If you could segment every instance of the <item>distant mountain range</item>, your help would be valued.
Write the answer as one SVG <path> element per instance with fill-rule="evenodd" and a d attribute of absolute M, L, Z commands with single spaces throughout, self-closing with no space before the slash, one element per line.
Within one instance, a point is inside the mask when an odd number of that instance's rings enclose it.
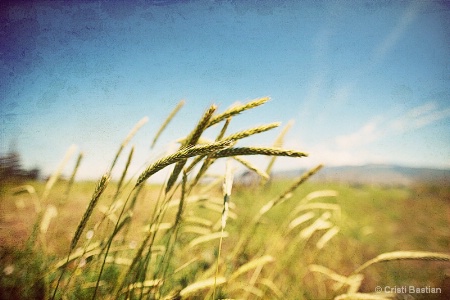
<path fill-rule="evenodd" d="M 373 164 L 358 166 L 326 166 L 310 179 L 312 180 L 323 181 L 342 182 L 356 184 L 372 184 L 395 185 L 408 185 L 418 182 L 444 184 L 450 185 L 450 169 L 417 168 L 394 165 Z M 301 175 L 305 170 L 291 170 L 285 171 L 275 172 L 274 177 L 295 177 Z"/>

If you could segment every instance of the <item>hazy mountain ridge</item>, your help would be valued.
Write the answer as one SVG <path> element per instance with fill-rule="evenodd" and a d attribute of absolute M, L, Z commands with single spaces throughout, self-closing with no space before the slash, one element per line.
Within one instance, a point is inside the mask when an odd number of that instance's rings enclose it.
<path fill-rule="evenodd" d="M 350 183 L 373 184 L 404 185 L 412 184 L 418 182 L 444 184 L 450 184 L 450 169 L 425 168 L 415 167 L 411 167 L 396 165 L 372 164 L 357 166 L 326 166 L 311 179 L 319 181 L 329 181 Z M 290 170 L 288 171 L 281 171 L 273 173 L 275 177 L 295 177 L 307 170 Z"/>

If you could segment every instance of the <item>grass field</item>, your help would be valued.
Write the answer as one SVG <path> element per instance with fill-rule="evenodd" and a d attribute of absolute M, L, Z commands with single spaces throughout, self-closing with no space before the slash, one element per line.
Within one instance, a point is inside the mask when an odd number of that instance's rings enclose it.
<path fill-rule="evenodd" d="M 138 123 L 120 146 L 109 171 L 96 182 L 74 182 L 78 163 L 69 180 L 60 180 L 58 170 L 45 182 L 2 182 L 0 194 L 0 271 L 0 299 L 338 299 L 448 299 L 450 261 L 449 246 L 450 187 L 443 185 L 416 184 L 411 186 L 391 187 L 336 184 L 308 180 L 323 167 L 315 167 L 297 178 L 267 180 L 272 168 L 272 162 L 263 171 L 245 159 L 247 155 L 285 156 L 295 159 L 305 157 L 305 153 L 281 148 L 286 126 L 271 147 L 236 147 L 238 140 L 278 127 L 278 122 L 260 126 L 226 135 L 231 118 L 244 111 L 265 103 L 269 98 L 261 98 L 216 114 L 214 104 L 206 111 L 190 134 L 180 141 L 180 148 L 150 163 L 139 176 L 124 180 L 133 155 L 133 147 L 129 152 L 127 163 L 120 178 L 111 179 L 110 173 L 129 141 L 142 124 Z M 259 180 L 249 183 L 236 174 L 233 163 L 239 163 L 259 176 Z M 225 173 L 214 178 L 207 175 L 208 168 L 219 159 L 226 159 Z M 171 175 L 161 184 L 149 185 L 147 179 L 168 166 Z M 217 124 L 223 125 L 215 140 L 201 140 L 202 132 Z M 179 108 L 176 107 L 155 137 L 153 144 Z M 411 292 L 410 287 L 420 289 Z"/>
<path fill-rule="evenodd" d="M 446 188 L 439 189 L 425 186 L 397 187 L 351 186 L 339 184 L 313 182 L 305 184 L 287 201 L 265 216 L 253 234 L 251 242 L 237 260 L 237 264 L 244 264 L 248 258 L 257 257 L 263 253 L 276 258 L 262 270 L 277 285 L 284 298 L 295 299 L 332 299 L 337 293 L 333 288 L 334 281 L 308 267 L 314 265 L 324 266 L 346 277 L 365 262 L 382 253 L 403 250 L 416 250 L 448 253 L 450 238 L 448 230 L 450 211 L 450 190 Z M 25 246 L 37 217 L 29 194 L 14 195 L 15 185 L 2 186 L 1 215 L 1 245 L 2 295 L 23 293 L 24 298 L 35 294 L 31 284 L 39 278 L 39 269 L 44 263 L 50 265 L 67 254 L 68 246 L 89 201 L 95 182 L 84 182 L 76 183 L 68 200 L 58 196 L 64 194 L 68 182 L 58 182 L 49 198 L 49 203 L 53 203 L 57 209 L 58 215 L 53 219 L 41 242 L 45 247 L 45 253 L 25 253 Z M 317 242 L 324 230 L 315 232 L 308 240 L 298 240 L 294 232 L 287 234 L 279 230 L 298 202 L 311 192 L 319 190 L 332 190 L 337 192 L 337 196 L 322 199 L 321 203 L 338 204 L 341 211 L 333 217 L 340 230 L 321 250 L 316 247 Z M 448 276 L 449 265 L 441 262 L 419 261 L 393 261 L 374 265 L 363 272 L 364 277 L 358 292 L 373 293 L 376 286 L 391 286 L 444 287 L 446 271 Z M 257 211 L 270 199 L 282 192 L 289 184 L 287 179 L 262 188 L 236 185 L 233 198 L 236 207 L 232 210 L 238 218 L 229 220 L 229 237 L 224 239 L 222 252 L 224 256 L 233 252 L 233 247 Z M 128 240 L 138 242 L 144 234 L 145 220 L 151 212 L 146 199 L 150 195 L 158 193 L 159 186 L 149 186 L 137 204 L 135 229 L 130 230 Z M 204 245 L 201 250 L 183 254 L 180 259 L 187 262 L 194 259 L 205 268 L 214 263 L 218 241 L 214 240 Z M 206 208 L 199 207 L 193 215 L 201 215 L 207 226 L 219 221 L 220 212 L 213 213 Z M 44 190 L 44 182 L 31 182 L 27 185 L 34 186 L 38 195 Z M 114 194 L 107 192 L 98 207 L 106 206 Z M 418 299 L 445 299 L 440 295 L 422 295 Z M 92 218 L 90 227 L 103 216 L 98 210 Z M 285 252 L 289 245 L 296 243 L 292 250 Z M 246 279 L 250 280 L 253 273 L 249 272 Z M 115 191 L 112 184 L 108 192 Z M 257 297 L 249 292 L 249 297 Z M 311 210 L 320 213 L 320 209 Z M 189 233 L 194 237 L 199 234 Z M 243 289 L 233 295 L 241 293 Z"/>

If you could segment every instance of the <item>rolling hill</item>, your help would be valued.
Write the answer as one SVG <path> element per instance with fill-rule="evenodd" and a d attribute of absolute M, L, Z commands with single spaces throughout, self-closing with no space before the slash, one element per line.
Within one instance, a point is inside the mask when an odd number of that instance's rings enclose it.
<path fill-rule="evenodd" d="M 419 168 L 395 165 L 372 164 L 357 166 L 326 166 L 312 178 L 312 180 L 321 181 L 327 181 L 348 183 L 355 184 L 372 184 L 395 185 L 409 185 L 417 182 L 428 183 L 432 183 L 450 185 L 450 169 Z M 274 174 L 275 177 L 295 177 L 307 170 L 290 170 L 288 171 L 281 171 Z"/>

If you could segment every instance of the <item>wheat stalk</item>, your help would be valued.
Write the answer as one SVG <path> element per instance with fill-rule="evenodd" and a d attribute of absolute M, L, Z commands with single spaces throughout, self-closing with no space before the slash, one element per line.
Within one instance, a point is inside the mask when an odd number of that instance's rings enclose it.
<path fill-rule="evenodd" d="M 304 157 L 309 156 L 305 153 L 294 150 L 287 150 L 274 148 L 258 147 L 234 147 L 236 148 L 231 148 L 220 150 L 211 155 L 213 158 L 217 158 L 233 156 L 246 155 L 257 155 L 276 156 L 299 157 Z"/>
<path fill-rule="evenodd" d="M 127 159 L 124 169 L 118 182 L 116 192 L 113 199 L 117 199 L 117 198 L 119 194 L 124 180 L 130 164 L 134 153 L 134 145 L 131 149 Z"/>
<path fill-rule="evenodd" d="M 174 117 L 183 106 L 184 106 L 185 102 L 184 100 L 181 100 L 177 105 L 171 112 L 167 118 L 165 120 L 161 126 L 156 133 L 151 145 L 151 148 L 153 148 L 160 136 L 165 129 Z"/>
<path fill-rule="evenodd" d="M 134 136 L 139 129 L 148 122 L 148 117 L 145 117 L 143 118 L 135 124 L 135 125 L 130 131 L 124 140 L 121 144 L 114 158 L 110 168 L 109 173 L 111 173 L 116 163 L 118 158 L 123 150 L 129 142 Z"/>
<path fill-rule="evenodd" d="M 194 146 L 182 149 L 168 156 L 162 158 L 158 160 L 152 164 L 139 176 L 135 185 L 135 188 L 141 184 L 145 181 L 151 176 L 157 172 L 170 165 L 194 156 L 198 156 L 205 155 L 219 151 L 232 145 L 232 141 L 220 141 L 220 142 L 204 145 Z"/>
<path fill-rule="evenodd" d="M 217 108 L 215 105 L 211 105 L 207 111 L 205 112 L 193 131 L 189 135 L 186 139 L 183 144 L 180 148 L 181 149 L 195 145 L 198 141 L 201 135 L 206 128 L 212 116 Z M 166 193 L 169 191 L 177 179 L 180 173 L 186 162 L 185 160 L 180 160 L 175 166 L 170 176 L 166 185 Z"/>
<path fill-rule="evenodd" d="M 229 211 L 229 202 L 230 200 L 233 181 L 233 170 L 230 159 L 228 160 L 226 166 L 226 172 L 223 185 L 223 193 L 224 197 L 223 204 L 223 209 L 221 219 L 221 234 L 219 244 L 218 255 L 216 265 L 216 274 L 215 278 L 219 277 L 218 276 L 219 270 L 219 265 L 222 247 L 223 235 L 227 220 Z M 216 287 L 216 281 L 213 290 L 213 299 L 215 299 Z"/>
<path fill-rule="evenodd" d="M 71 188 L 73 185 L 74 180 L 79 167 L 82 159 L 83 158 L 83 154 L 84 153 L 80 152 L 77 159 L 75 166 L 69 180 L 66 191 L 66 200 L 68 199 L 70 192 Z"/>
<path fill-rule="evenodd" d="M 262 98 L 256 99 L 245 104 L 239 106 L 233 107 L 218 115 L 211 119 L 210 123 L 209 121 L 208 127 L 210 127 L 222 121 L 240 113 L 244 111 L 261 105 L 265 103 L 271 99 L 269 97 L 266 97 Z"/>
<path fill-rule="evenodd" d="M 45 234 L 47 231 L 49 227 L 51 220 L 52 219 L 58 215 L 57 208 L 53 205 L 49 205 L 46 210 L 41 223 L 40 226 L 40 230 L 42 234 Z"/>
<path fill-rule="evenodd" d="M 275 260 L 263 246 L 254 254 L 252 247 L 241 246 L 250 244 L 253 231 L 259 237 L 256 229 L 264 214 L 291 197 L 296 189 L 311 176 L 321 169 L 321 165 L 307 172 L 279 196 L 271 200 L 252 216 L 243 233 L 238 236 L 236 251 L 252 250 L 245 253 L 250 255 L 245 262 L 237 259 L 235 249 L 225 258 L 221 258 L 223 238 L 228 236 L 227 221 L 236 217 L 230 202 L 231 190 L 233 178 L 229 158 L 223 185 L 223 197 L 209 197 L 204 194 L 190 195 L 192 191 L 216 159 L 230 157 L 267 180 L 276 156 L 305 157 L 307 153 L 281 148 L 284 137 L 292 122 L 284 128 L 272 147 L 235 147 L 236 141 L 278 127 L 281 123 L 271 123 L 231 133 L 226 133 L 232 118 L 244 111 L 266 103 L 270 98 L 265 97 L 231 107 L 216 115 L 217 106 L 211 104 L 190 133 L 180 141 L 181 147 L 176 151 L 148 164 L 138 177 L 118 216 L 113 215 L 113 206 L 118 206 L 118 196 L 124 190 L 123 182 L 134 152 L 134 146 L 131 150 L 109 210 L 105 210 L 114 222 L 114 229 L 100 243 L 96 243 L 95 255 L 104 258 L 93 292 L 93 298 L 102 296 L 124 298 L 152 298 L 167 299 L 174 297 L 185 299 L 205 293 L 207 298 L 216 296 L 216 286 L 229 282 L 233 285 L 226 288 L 231 296 L 243 290 L 250 296 L 265 297 L 264 293 L 280 298 L 284 295 L 271 279 L 260 279 L 265 276 L 267 264 Z M 157 202 L 149 204 L 154 210 L 145 222 L 149 225 L 138 246 L 132 249 L 114 250 L 119 232 L 124 242 L 129 238 L 122 228 L 131 229 L 131 213 L 140 190 L 146 191 L 144 182 L 153 175 L 168 166 L 173 167 L 165 184 L 161 186 Z M 309 238 L 315 231 L 327 229 L 315 245 L 321 249 L 338 233 L 339 228 L 327 220 L 332 214 L 328 212 L 313 222 L 316 217 L 313 210 L 297 218 L 298 210 L 292 217 L 297 217 L 288 225 L 299 230 L 297 237 Z M 109 180 L 109 176 L 100 180 L 70 244 L 69 259 L 76 259 L 71 253 L 78 252 L 76 248 L 98 201 Z M 264 155 L 272 157 L 266 172 L 254 166 L 243 157 L 248 155 Z M 211 265 L 201 276 L 198 271 L 203 269 L 203 263 L 212 263 L 212 259 L 202 260 L 202 252 L 211 250 L 211 244 L 218 244 L 216 265 Z M 184 104 L 182 100 L 168 116 L 155 135 L 150 146 L 154 147 L 161 134 Z M 333 209 L 336 204 L 315 204 L 307 205 L 303 203 L 323 194 L 312 194 L 300 201 L 303 209 Z M 121 144 L 112 164 L 111 170 L 124 148 L 137 131 L 148 119 L 144 118 L 133 129 Z M 111 281 L 105 272 L 102 279 L 102 272 L 107 270 L 105 263 L 122 264 L 118 278 Z M 209 141 L 202 136 L 208 128 L 223 121 L 222 127 L 215 140 Z M 297 227 L 312 219 L 310 226 Z M 195 213 L 206 211 L 205 216 L 199 217 Z M 186 281 L 177 287 L 179 277 Z M 178 249 L 183 249 L 182 255 L 178 258 Z M 197 277 L 192 284 L 186 282 Z M 197 252 L 196 257 L 192 258 L 192 252 Z M 182 173 L 184 177 L 176 184 Z M 77 277 L 82 281 L 88 277 Z M 140 216 L 134 222 L 141 222 Z M 336 195 L 330 192 L 325 195 Z M 153 189 L 148 194 L 153 195 Z"/>
<path fill-rule="evenodd" d="M 205 160 L 197 173 L 195 178 L 194 179 L 191 183 L 189 189 L 189 191 L 198 183 L 200 179 L 206 172 L 209 167 L 213 164 L 215 160 L 210 157 L 206 157 Z M 219 134 L 216 139 L 216 142 L 221 141 L 231 120 L 231 118 L 227 118 Z M 193 159 L 195 160 L 187 167 L 186 171 L 187 173 L 200 162 L 203 158 L 204 157 L 198 157 L 197 159 Z"/>
<path fill-rule="evenodd" d="M 26 192 L 30 195 L 32 201 L 35 209 L 35 211 L 38 215 L 40 213 L 42 209 L 41 204 L 39 200 L 39 198 L 34 187 L 30 185 L 23 185 L 25 186 L 18 187 L 13 189 L 12 191 L 14 195 Z"/>
<path fill-rule="evenodd" d="M 256 127 L 238 132 L 230 135 L 222 139 L 227 140 L 237 140 L 245 138 L 249 136 L 264 132 L 270 130 L 279 126 L 280 124 L 279 122 L 276 122 Z"/>
<path fill-rule="evenodd" d="M 134 136 L 140 128 L 146 124 L 149 120 L 149 118 L 147 117 L 143 117 L 142 119 L 138 121 L 135 125 L 130 131 L 122 143 L 121 146 L 124 148 Z"/>
<path fill-rule="evenodd" d="M 51 176 L 47 182 L 45 188 L 45 189 L 41 198 L 41 202 L 44 202 L 47 198 L 53 186 L 59 177 L 61 173 L 68 161 L 76 150 L 76 145 L 71 145 L 67 151 L 63 159 L 56 170 Z"/>
<path fill-rule="evenodd" d="M 60 163 L 56 170 L 50 177 L 46 183 L 43 193 L 38 206 L 35 201 L 35 208 L 37 213 L 38 211 L 37 219 L 34 225 L 31 233 L 28 239 L 26 248 L 32 247 L 35 242 L 39 232 L 39 224 L 41 223 L 43 216 L 43 212 L 41 209 L 41 203 L 47 200 L 51 190 L 58 179 L 62 171 L 73 154 L 76 150 L 76 145 L 71 145 L 67 151 L 63 159 Z"/>
<path fill-rule="evenodd" d="M 261 170 L 248 161 L 238 156 L 236 156 L 232 158 L 237 161 L 246 167 L 250 170 L 256 173 L 260 176 L 265 179 L 269 179 L 269 175 L 265 172 Z"/>
<path fill-rule="evenodd" d="M 256 225 L 264 214 L 265 214 L 271 209 L 275 206 L 283 202 L 287 199 L 291 197 L 292 193 L 303 183 L 322 168 L 322 165 L 318 165 L 318 166 L 310 170 L 305 173 L 289 187 L 286 191 L 276 198 L 271 200 L 262 207 L 259 211 L 254 217 L 248 227 L 248 230 L 242 234 L 237 243 L 232 254 L 232 257 L 235 258 L 245 247 L 248 242 L 251 235 Z M 304 155 L 304 153 L 298 152 L 298 155 Z"/>
<path fill-rule="evenodd" d="M 288 122 L 288 123 L 283 129 L 276 139 L 273 145 L 273 147 L 278 148 L 282 147 L 284 138 L 287 133 L 294 123 L 292 120 Z M 266 173 L 269 174 L 271 173 L 273 166 L 277 157 L 275 156 L 273 157 L 272 157 L 266 169 Z"/>
<path fill-rule="evenodd" d="M 77 228 L 73 238 L 71 242 L 68 257 L 67 255 L 66 263 L 59 277 L 51 299 L 55 299 L 58 288 L 62 278 L 66 270 L 67 263 L 68 263 L 71 256 L 72 251 L 75 249 L 76 245 L 80 238 L 81 234 L 85 227 L 92 213 L 94 208 L 97 203 L 99 198 L 106 188 L 110 180 L 110 176 L 107 172 L 99 181 L 94 192 L 90 202 Z"/>
<path fill-rule="evenodd" d="M 175 247 L 177 241 L 180 228 L 180 224 L 182 220 L 182 216 L 185 209 L 186 186 L 187 184 L 187 174 L 183 171 L 181 197 L 179 203 L 178 208 L 175 219 L 174 225 L 173 225 L 171 234 L 168 239 L 166 246 L 167 251 L 166 251 L 162 260 L 162 264 L 164 264 L 162 272 L 162 276 L 163 280 L 166 278 L 166 274 L 170 265 Z"/>
<path fill-rule="evenodd" d="M 231 117 L 227 117 L 225 121 L 223 126 L 216 139 L 216 141 L 221 140 L 225 134 L 226 130 L 227 130 L 232 118 Z"/>
<path fill-rule="evenodd" d="M 293 192 L 303 183 L 308 179 L 319 171 L 323 166 L 324 165 L 319 165 L 314 168 L 306 172 L 297 180 L 283 193 L 276 198 L 270 201 L 260 209 L 259 214 L 259 215 L 263 215 L 273 207 L 283 202 L 287 199 L 291 197 Z"/>
<path fill-rule="evenodd" d="M 99 181 L 97 185 L 93 195 L 85 212 L 77 228 L 73 238 L 70 245 L 70 251 L 72 251 L 75 247 L 81 235 L 81 234 L 85 227 L 93 211 L 93 210 L 97 203 L 99 198 L 106 188 L 110 180 L 110 176 L 108 172 L 107 174 L 103 175 L 101 179 Z"/>
<path fill-rule="evenodd" d="M 208 126 L 209 123 L 214 113 L 217 109 L 217 105 L 211 105 L 205 112 L 197 124 L 195 128 L 189 135 L 185 142 L 184 146 L 195 145 L 203 132 Z"/>

